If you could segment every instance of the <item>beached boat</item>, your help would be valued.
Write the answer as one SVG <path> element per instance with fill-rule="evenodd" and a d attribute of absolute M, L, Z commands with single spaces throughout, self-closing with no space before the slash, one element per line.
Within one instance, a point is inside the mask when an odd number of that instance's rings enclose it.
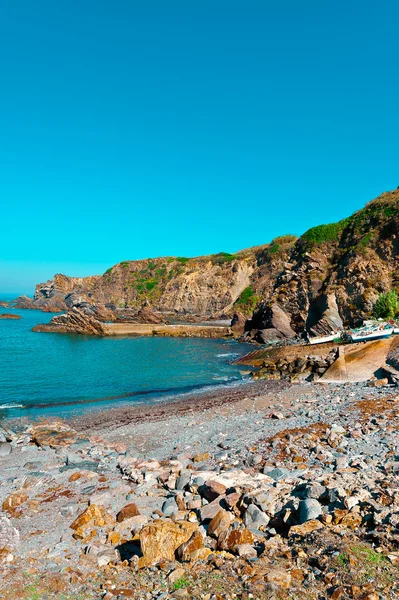
<path fill-rule="evenodd" d="M 326 335 L 309 338 L 309 343 L 313 345 L 314 344 L 319 344 L 324 343 L 331 342 L 337 339 L 341 335 L 338 333 L 333 333 Z"/>
<path fill-rule="evenodd" d="M 351 331 L 348 335 L 352 342 L 369 341 L 387 338 L 391 336 L 394 331 L 394 328 L 390 326 L 385 325 L 383 326 L 373 326 L 375 327 L 368 326 Z"/>

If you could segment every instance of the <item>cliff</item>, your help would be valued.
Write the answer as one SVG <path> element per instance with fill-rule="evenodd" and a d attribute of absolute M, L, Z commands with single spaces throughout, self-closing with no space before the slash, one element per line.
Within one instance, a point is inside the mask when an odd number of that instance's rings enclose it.
<path fill-rule="evenodd" d="M 399 286 L 399 189 L 383 194 L 349 217 L 337 223 L 315 227 L 309 230 L 298 239 L 291 250 L 289 260 L 279 274 L 268 296 L 255 311 L 252 318 L 247 324 L 247 330 L 271 329 L 277 312 L 282 310 L 295 332 L 301 332 L 305 329 L 316 334 L 336 329 L 344 325 L 354 326 L 370 315 L 375 301 L 380 293 Z"/>
<path fill-rule="evenodd" d="M 33 300 L 21 298 L 20 303 L 44 310 L 62 310 L 83 304 L 94 305 L 113 311 L 114 316 L 106 320 L 117 320 L 135 313 L 148 304 L 156 314 L 183 316 L 187 320 L 196 316 L 218 318 L 239 313 L 248 319 L 245 327 L 250 336 L 262 341 L 283 337 L 288 338 L 306 330 L 317 334 L 341 328 L 343 324 L 353 326 L 369 315 L 379 294 L 392 288 L 399 288 L 399 189 L 383 194 L 349 217 L 340 222 L 311 228 L 299 238 L 289 235 L 276 238 L 271 243 L 231 254 L 223 253 L 195 258 L 169 257 L 121 262 L 107 270 L 102 276 L 79 278 L 56 275 L 53 280 L 37 286 Z"/>
<path fill-rule="evenodd" d="M 263 291 L 270 288 L 275 277 L 282 267 L 285 250 L 275 257 L 272 244 L 263 246 L 249 249 L 233 254 L 223 253 L 195 258 L 169 257 L 131 261 L 124 261 L 110 268 L 101 276 L 78 278 L 56 275 L 53 280 L 37 285 L 33 299 L 24 297 L 18 299 L 17 304 L 24 308 L 35 308 L 47 311 L 59 311 L 84 303 L 105 305 L 118 313 L 129 311 L 136 311 L 149 304 L 155 311 L 180 315 L 216 316 L 225 313 L 232 314 L 237 310 L 249 316 L 257 303 L 265 296 Z"/>

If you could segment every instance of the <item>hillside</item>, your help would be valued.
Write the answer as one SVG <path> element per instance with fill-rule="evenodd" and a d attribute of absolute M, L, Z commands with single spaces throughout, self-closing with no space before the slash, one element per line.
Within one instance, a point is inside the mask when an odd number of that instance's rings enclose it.
<path fill-rule="evenodd" d="M 277 330 L 288 336 L 307 330 L 318 333 L 346 325 L 353 325 L 369 315 L 379 294 L 392 288 L 399 288 L 399 189 L 383 194 L 349 217 L 339 222 L 311 228 L 299 238 L 289 235 L 279 237 L 268 244 L 248 249 L 233 254 L 223 253 L 193 258 L 169 257 L 121 262 L 107 270 L 102 276 L 79 278 L 56 275 L 52 281 L 37 285 L 33 300 L 19 298 L 19 305 L 54 311 L 67 308 L 80 303 L 101 304 L 111 308 L 139 310 L 143 305 L 150 305 L 156 312 L 205 317 L 215 317 L 240 312 L 248 317 L 254 312 L 246 327 L 247 331 L 270 330 L 264 337 L 270 339 Z"/>

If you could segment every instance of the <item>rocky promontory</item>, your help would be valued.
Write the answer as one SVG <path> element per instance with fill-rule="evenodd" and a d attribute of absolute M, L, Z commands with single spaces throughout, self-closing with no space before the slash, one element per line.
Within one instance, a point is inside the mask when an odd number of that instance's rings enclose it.
<path fill-rule="evenodd" d="M 0 319 L 5 319 L 18 320 L 22 318 L 20 315 L 12 313 L 1 313 L 0 315 Z"/>

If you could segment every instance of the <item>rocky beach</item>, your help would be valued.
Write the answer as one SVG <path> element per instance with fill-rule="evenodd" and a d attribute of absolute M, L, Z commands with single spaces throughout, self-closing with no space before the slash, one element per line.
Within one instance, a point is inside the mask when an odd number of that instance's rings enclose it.
<path fill-rule="evenodd" d="M 65 422 L 50 420 L 44 423 L 5 422 L 1 431 L 0 461 L 2 469 L 0 538 L 2 565 L 0 596 L 5 599 L 51 598 L 160 599 L 173 598 L 214 599 L 257 598 L 358 598 L 370 600 L 398 597 L 399 533 L 398 459 L 399 395 L 393 386 L 371 387 L 367 384 L 325 385 L 259 381 L 235 389 L 147 407 L 124 407 Z"/>

